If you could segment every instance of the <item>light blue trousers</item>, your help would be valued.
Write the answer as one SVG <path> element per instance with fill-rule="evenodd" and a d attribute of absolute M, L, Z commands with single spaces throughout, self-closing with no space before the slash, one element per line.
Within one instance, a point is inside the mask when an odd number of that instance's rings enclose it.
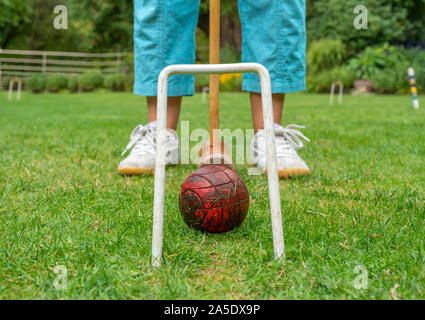
<path fill-rule="evenodd" d="M 269 71 L 271 76 L 273 93 L 289 93 L 304 90 L 306 66 L 305 62 L 306 40 L 305 15 L 305 0 L 239 0 L 239 11 L 242 28 L 242 62 L 256 62 L 265 66 Z M 149 96 L 157 96 L 157 78 L 162 69 L 169 65 L 176 64 L 195 64 L 195 30 L 198 22 L 199 0 L 134 0 L 134 39 L 135 61 L 135 77 L 134 94 Z M 169 96 L 183 96 L 194 95 L 194 77 L 190 75 L 178 75 L 170 77 L 168 92 Z M 243 90 L 251 92 L 261 92 L 259 77 L 255 74 L 245 74 L 243 80 Z"/>

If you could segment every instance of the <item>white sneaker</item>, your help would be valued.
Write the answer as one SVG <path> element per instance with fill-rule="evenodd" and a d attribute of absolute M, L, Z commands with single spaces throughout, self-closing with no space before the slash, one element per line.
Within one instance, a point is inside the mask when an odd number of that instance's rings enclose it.
<path fill-rule="evenodd" d="M 295 176 L 309 175 L 311 173 L 309 168 L 305 162 L 300 158 L 296 150 L 302 148 L 303 144 L 300 138 L 311 141 L 299 131 L 292 128 L 305 128 L 297 125 L 290 125 L 285 128 L 275 123 L 275 139 L 276 147 L 277 163 L 279 178 L 289 178 Z M 266 136 L 264 130 L 259 130 L 251 142 L 251 163 L 254 164 L 265 173 L 267 172 L 266 157 Z"/>
<path fill-rule="evenodd" d="M 152 122 L 145 126 L 139 125 L 133 130 L 130 136 L 130 142 L 127 146 L 122 154 L 123 157 L 128 150 L 132 149 L 128 157 L 121 162 L 118 168 L 119 173 L 127 175 L 132 175 L 151 174 L 154 172 L 156 151 L 156 138 L 157 126 L 156 122 Z M 167 129 L 166 137 L 166 165 L 178 163 L 179 151 L 179 144 L 177 132 L 171 129 Z"/>

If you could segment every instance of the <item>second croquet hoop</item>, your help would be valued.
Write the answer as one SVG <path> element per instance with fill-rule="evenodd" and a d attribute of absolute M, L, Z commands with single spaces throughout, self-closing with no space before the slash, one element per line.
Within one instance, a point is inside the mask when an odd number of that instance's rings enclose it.
<path fill-rule="evenodd" d="M 202 92 L 202 102 L 204 105 L 207 101 L 207 93 L 209 93 L 209 87 L 203 87 Z"/>
<path fill-rule="evenodd" d="M 16 81 L 17 84 L 17 100 L 19 101 L 21 100 L 22 84 L 22 80 L 18 78 L 12 78 L 9 83 L 8 100 L 11 101 L 13 97 L 14 85 Z"/>
<path fill-rule="evenodd" d="M 332 83 L 330 91 L 330 105 L 333 105 L 334 101 L 335 90 L 336 86 L 340 86 L 339 87 L 338 104 L 342 104 L 343 98 L 344 84 L 340 81 L 336 81 Z"/>

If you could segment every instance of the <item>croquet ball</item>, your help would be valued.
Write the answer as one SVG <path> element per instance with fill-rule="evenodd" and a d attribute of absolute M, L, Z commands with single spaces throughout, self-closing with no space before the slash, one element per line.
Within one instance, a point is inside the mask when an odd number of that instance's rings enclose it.
<path fill-rule="evenodd" d="M 249 194 L 246 186 L 238 174 L 232 170 L 222 166 L 213 165 L 206 166 L 196 171 L 186 179 L 182 186 L 179 197 L 179 204 L 180 212 L 187 225 L 198 230 L 209 233 L 222 233 L 227 232 L 241 225 L 247 214 L 249 207 Z"/>

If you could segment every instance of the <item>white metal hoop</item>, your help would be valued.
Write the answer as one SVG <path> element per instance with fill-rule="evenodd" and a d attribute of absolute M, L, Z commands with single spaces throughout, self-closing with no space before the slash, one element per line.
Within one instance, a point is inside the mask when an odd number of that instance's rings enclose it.
<path fill-rule="evenodd" d="M 343 95 L 344 85 L 341 81 L 337 81 L 332 83 L 330 91 L 330 105 L 333 105 L 334 101 L 335 88 L 337 84 L 339 87 L 339 93 L 338 100 L 338 104 L 342 104 L 343 99 Z"/>
<path fill-rule="evenodd" d="M 209 87 L 203 87 L 202 92 L 202 102 L 204 105 L 207 101 L 207 94 L 209 91 Z"/>
<path fill-rule="evenodd" d="M 275 259 L 285 258 L 285 254 L 280 197 L 278 173 L 276 158 L 274 127 L 271 84 L 269 72 L 265 67 L 257 63 L 238 63 L 234 64 L 180 65 L 172 65 L 163 69 L 159 76 L 158 85 L 157 126 L 157 140 L 155 175 L 154 211 L 153 224 L 152 247 L 152 263 L 154 267 L 158 267 L 162 264 L 163 241 L 164 208 L 165 186 L 165 134 L 167 115 L 168 80 L 171 75 L 180 74 L 212 74 L 235 73 L 244 73 L 253 72 L 259 74 L 261 85 L 264 125 L 266 136 L 266 146 L 267 168 L 271 217 Z"/>
<path fill-rule="evenodd" d="M 18 78 L 13 78 L 11 79 L 10 80 L 9 85 L 8 100 L 11 101 L 13 97 L 13 92 L 15 81 L 17 84 L 17 99 L 18 101 L 21 100 L 22 82 L 22 80 Z"/>

